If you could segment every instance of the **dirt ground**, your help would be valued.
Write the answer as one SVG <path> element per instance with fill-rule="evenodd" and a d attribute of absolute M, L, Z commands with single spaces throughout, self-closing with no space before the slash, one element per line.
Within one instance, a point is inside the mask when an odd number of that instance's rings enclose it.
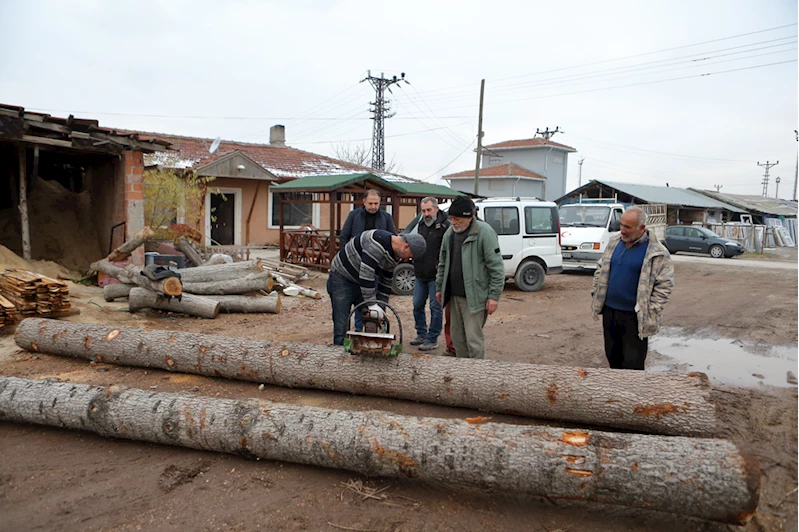
<path fill-rule="evenodd" d="M 601 505 L 570 502 L 402 480 L 365 478 L 350 472 L 268 461 L 249 461 L 244 458 L 129 441 L 106 439 L 93 434 L 0 422 L 0 530 L 325 530 L 396 531 L 437 530 L 625 531 L 642 530 L 797 530 L 797 417 L 797 388 L 756 387 L 746 389 L 715 385 L 713 395 L 721 421 L 717 436 L 735 441 L 743 451 L 756 455 L 763 473 L 759 510 L 746 528 L 729 527 L 666 514 Z M 692 338 L 727 338 L 764 345 L 797 346 L 797 270 L 738 269 L 719 260 L 719 265 L 676 263 L 676 289 L 665 313 L 664 324 Z M 605 367 L 600 327 L 589 314 L 591 276 L 578 274 L 550 276 L 541 291 L 527 294 L 507 285 L 497 313 L 488 320 L 486 331 L 489 358 L 517 362 L 594 367 Z M 260 397 L 266 399 L 340 409 L 380 409 L 402 414 L 462 418 L 478 415 L 473 411 L 337 393 L 267 387 L 261 392 L 256 384 L 134 368 L 108 366 L 18 350 L 10 334 L 0 334 L 0 374 L 38 379 L 48 377 L 99 385 L 120 384 L 165 392 L 183 391 L 228 398 Z M 329 301 L 285 298 L 281 315 L 223 315 L 212 321 L 161 314 L 128 314 L 125 303 L 104 303 L 100 289 L 69 285 L 82 314 L 69 320 L 310 343 L 330 342 L 332 334 Z M 408 339 L 414 334 L 410 298 L 394 297 L 390 303 L 398 305 Z M 364 497 L 345 484 L 383 490 L 376 498 Z M 324 275 L 303 283 L 324 291 Z M 511 416 L 492 416 L 495 421 L 519 422 Z"/>

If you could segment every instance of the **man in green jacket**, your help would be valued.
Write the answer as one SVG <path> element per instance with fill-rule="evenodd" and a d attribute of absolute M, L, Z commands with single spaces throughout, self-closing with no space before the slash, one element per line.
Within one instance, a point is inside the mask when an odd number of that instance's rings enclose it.
<path fill-rule="evenodd" d="M 490 225 L 474 218 L 475 205 L 468 197 L 460 196 L 453 201 L 449 211 L 451 226 L 444 235 L 439 258 L 436 280 L 436 299 L 443 306 L 450 305 L 451 316 L 450 329 L 457 356 L 465 358 L 485 359 L 485 338 L 482 330 L 488 316 L 496 311 L 505 280 L 504 267 L 497 235 Z"/>

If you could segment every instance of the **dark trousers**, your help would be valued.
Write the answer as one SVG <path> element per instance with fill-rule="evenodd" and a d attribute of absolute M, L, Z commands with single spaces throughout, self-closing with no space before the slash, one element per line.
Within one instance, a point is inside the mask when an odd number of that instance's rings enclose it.
<path fill-rule="evenodd" d="M 605 306 L 602 311 L 603 319 L 605 353 L 611 369 L 623 369 L 644 370 L 644 366 L 648 348 L 648 338 L 640 339 L 638 333 L 638 323 L 636 313 L 632 312 L 616 310 Z"/>
<path fill-rule="evenodd" d="M 334 273 L 330 273 L 327 283 L 327 290 L 330 297 L 332 307 L 333 331 L 334 345 L 342 345 L 349 325 L 349 315 L 353 306 L 362 302 L 363 298 L 360 285 L 351 282 L 345 278 Z M 364 310 L 362 306 L 357 312 L 361 312 Z"/>

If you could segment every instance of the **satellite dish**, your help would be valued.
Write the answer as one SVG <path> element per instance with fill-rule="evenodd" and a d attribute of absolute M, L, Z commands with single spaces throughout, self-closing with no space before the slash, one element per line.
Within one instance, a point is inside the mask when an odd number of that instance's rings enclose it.
<path fill-rule="evenodd" d="M 217 137 L 213 142 L 209 149 L 209 153 L 213 154 L 217 151 L 220 145 L 221 141 L 221 137 Z"/>

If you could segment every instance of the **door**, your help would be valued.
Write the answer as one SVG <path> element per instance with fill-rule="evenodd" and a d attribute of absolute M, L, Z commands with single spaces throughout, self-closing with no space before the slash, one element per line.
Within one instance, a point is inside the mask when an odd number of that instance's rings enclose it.
<path fill-rule="evenodd" d="M 666 246 L 671 253 L 682 251 L 688 251 L 684 241 L 684 227 L 668 227 L 666 231 Z"/>
<path fill-rule="evenodd" d="M 213 193 L 210 195 L 211 217 L 211 239 L 220 245 L 235 245 L 235 193 L 229 193 L 219 194 Z"/>
<path fill-rule="evenodd" d="M 707 240 L 704 236 L 698 229 L 691 227 L 684 228 L 686 236 L 685 239 L 686 247 L 686 251 L 702 253 L 706 253 L 708 250 Z"/>
<path fill-rule="evenodd" d="M 558 235 L 559 220 L 557 207 L 535 206 L 524 206 L 524 233 L 523 237 L 524 257 L 535 256 L 541 257 L 550 265 L 549 257 L 558 254 L 559 250 Z"/>

